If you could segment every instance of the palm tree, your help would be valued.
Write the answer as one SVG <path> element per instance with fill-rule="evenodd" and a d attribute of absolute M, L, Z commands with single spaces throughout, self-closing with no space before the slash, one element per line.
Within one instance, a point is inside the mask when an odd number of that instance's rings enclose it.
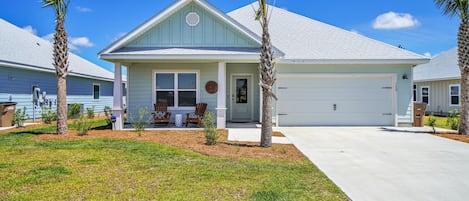
<path fill-rule="evenodd" d="M 57 134 L 67 134 L 67 115 L 66 108 L 67 110 L 66 97 L 66 77 L 68 73 L 68 40 L 67 35 L 64 24 L 69 0 L 43 0 L 43 7 L 48 7 L 53 6 L 55 11 L 56 23 L 54 38 L 54 45 L 53 56 L 54 62 L 53 64 L 56 70 L 57 82 Z"/>
<path fill-rule="evenodd" d="M 434 0 L 437 6 L 442 9 L 445 15 L 454 16 L 458 16 L 461 20 L 459 28 L 457 37 L 458 41 L 458 64 L 460 69 L 461 75 L 461 94 L 460 115 L 460 119 L 459 134 L 469 135 L 469 131 L 469 76 L 469 23 L 468 8 L 469 0 Z"/>
<path fill-rule="evenodd" d="M 277 99 L 275 95 L 272 90 L 274 84 L 276 80 L 276 73 L 275 66 L 273 60 L 273 56 L 272 45 L 270 36 L 269 31 L 269 23 L 268 8 L 265 0 L 258 0 L 259 8 L 256 14 L 256 18 L 260 23 L 262 27 L 262 46 L 259 70 L 260 80 L 260 85 L 262 89 L 263 100 L 262 107 L 262 121 L 261 138 L 260 147 L 272 147 L 272 98 Z"/>

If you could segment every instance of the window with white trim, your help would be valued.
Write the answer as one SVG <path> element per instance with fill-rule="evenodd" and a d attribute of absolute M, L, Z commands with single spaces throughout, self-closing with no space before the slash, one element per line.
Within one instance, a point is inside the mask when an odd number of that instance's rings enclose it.
<path fill-rule="evenodd" d="M 98 100 L 100 99 L 100 85 L 98 84 L 93 84 L 93 100 L 97 101 Z"/>
<path fill-rule="evenodd" d="M 155 97 L 156 103 L 167 103 L 169 107 L 179 108 L 180 107 L 193 107 L 196 105 L 198 94 L 197 84 L 198 77 L 196 72 L 155 72 Z"/>
<path fill-rule="evenodd" d="M 451 84 L 453 85 L 449 85 L 449 93 L 450 101 L 449 99 L 450 105 L 451 106 L 459 106 L 460 102 L 460 85 L 458 84 Z"/>
<path fill-rule="evenodd" d="M 430 94 L 430 87 L 428 86 L 422 86 L 421 89 L 421 102 L 423 103 L 427 103 L 428 105 L 430 104 L 429 100 Z"/>

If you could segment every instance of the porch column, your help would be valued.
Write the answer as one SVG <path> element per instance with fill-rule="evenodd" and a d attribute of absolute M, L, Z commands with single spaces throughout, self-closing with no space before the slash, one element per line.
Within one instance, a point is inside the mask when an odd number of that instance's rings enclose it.
<path fill-rule="evenodd" d="M 226 63 L 224 62 L 219 62 L 218 65 L 218 83 L 217 104 L 217 109 L 216 107 L 217 113 L 217 127 L 218 129 L 222 129 L 226 128 L 226 109 L 227 111 L 226 104 Z"/>
<path fill-rule="evenodd" d="M 114 63 L 115 68 L 114 73 L 114 78 L 113 99 L 113 103 L 112 114 L 116 117 L 116 121 L 114 124 L 114 129 L 117 130 L 122 130 L 123 128 L 123 117 L 122 96 L 122 68 L 120 63 Z"/>

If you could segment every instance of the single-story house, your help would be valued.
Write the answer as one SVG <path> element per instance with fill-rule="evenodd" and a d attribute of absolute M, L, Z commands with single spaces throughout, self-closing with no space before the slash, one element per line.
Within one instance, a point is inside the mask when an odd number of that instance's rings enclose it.
<path fill-rule="evenodd" d="M 53 44 L 18 27 L 0 18 L 0 102 L 17 102 L 17 109 L 22 109 L 26 107 L 27 113 L 31 119 L 41 118 L 41 112 L 44 107 L 56 108 L 56 101 L 57 81 L 55 73 L 55 69 L 53 65 Z M 69 57 L 69 68 L 70 72 L 67 78 L 67 104 L 77 103 L 81 105 L 83 110 L 86 108 L 91 108 L 96 112 L 103 112 L 105 106 L 113 107 L 113 86 L 114 74 L 70 52 Z"/>
<path fill-rule="evenodd" d="M 414 101 L 419 102 L 427 103 L 427 113 L 433 113 L 436 115 L 447 115 L 448 111 L 455 109 L 459 111 L 460 101 L 460 80 L 461 76 L 458 64 L 457 48 L 455 47 L 431 59 L 429 63 L 417 65 L 413 70 L 413 79 Z"/>
<path fill-rule="evenodd" d="M 258 70 L 261 44 L 261 28 L 259 22 L 254 20 L 257 2 L 238 9 L 226 14 L 204 0 L 179 0 L 104 49 L 99 54 L 100 58 L 115 63 L 115 91 L 119 91 L 120 71 L 121 66 L 127 66 L 128 96 L 128 110 L 131 115 L 136 113 L 135 108 L 140 107 L 151 109 L 154 103 L 165 102 L 169 104 L 169 109 L 173 114 L 182 114 L 194 110 L 194 105 L 199 102 L 208 103 L 208 110 L 216 114 L 218 128 L 224 128 L 227 122 L 236 122 L 261 121 L 261 95 L 259 87 L 259 74 Z M 273 120 L 277 126 L 346 125 L 370 125 L 411 126 L 413 113 L 411 75 L 413 66 L 428 62 L 428 58 L 294 13 L 272 6 L 270 30 L 275 53 L 278 79 L 274 88 L 279 100 L 274 103 Z M 120 94 L 115 94 L 114 113 L 118 115 L 117 128 L 122 128 Z"/>

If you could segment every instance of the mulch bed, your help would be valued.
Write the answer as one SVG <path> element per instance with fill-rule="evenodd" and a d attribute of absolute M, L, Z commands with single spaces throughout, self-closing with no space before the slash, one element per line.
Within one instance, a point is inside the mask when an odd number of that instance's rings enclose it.
<path fill-rule="evenodd" d="M 467 143 L 469 143 L 469 135 L 465 135 L 453 134 L 434 134 L 434 135 L 446 138 L 455 140 Z"/>
<path fill-rule="evenodd" d="M 116 131 L 99 129 L 89 130 L 88 135 L 82 136 L 78 136 L 76 131 L 72 130 L 69 130 L 68 134 L 63 135 L 49 134 L 41 134 L 32 138 L 35 140 L 70 140 L 96 138 L 120 139 L 146 141 L 165 144 L 194 151 L 205 155 L 218 157 L 233 158 L 263 158 L 276 159 L 297 160 L 306 159 L 304 155 L 293 145 L 275 144 L 269 148 L 263 148 L 259 146 L 259 143 L 243 142 L 235 142 L 227 141 L 227 130 L 219 130 L 220 137 L 217 144 L 213 146 L 209 146 L 205 144 L 205 137 L 203 131 L 199 130 L 147 130 L 142 133 L 142 136 L 138 136 L 135 131 Z M 281 133 L 274 134 L 277 136 L 283 135 Z M 15 132 L 15 130 L 9 130 L 9 132 Z"/>

